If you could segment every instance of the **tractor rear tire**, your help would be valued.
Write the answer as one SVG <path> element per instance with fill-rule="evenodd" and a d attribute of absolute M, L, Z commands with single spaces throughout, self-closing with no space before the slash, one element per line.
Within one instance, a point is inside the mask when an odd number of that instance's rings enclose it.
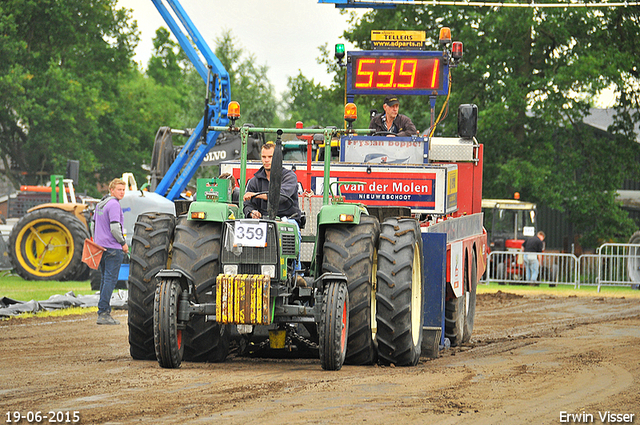
<path fill-rule="evenodd" d="M 91 290 L 98 291 L 100 290 L 101 282 L 101 274 L 98 268 L 95 270 L 91 270 L 90 275 L 90 280 Z"/>
<path fill-rule="evenodd" d="M 344 273 L 347 277 L 349 297 L 349 330 L 345 363 L 357 365 L 366 365 L 375 363 L 377 359 L 377 348 L 375 344 L 375 295 L 374 291 L 376 274 L 374 264 L 380 228 L 379 220 L 374 217 L 363 215 L 358 225 L 340 224 L 326 228 L 323 252 L 322 272 L 329 272 Z"/>
<path fill-rule="evenodd" d="M 77 281 L 85 281 L 90 279 L 92 269 L 90 269 L 87 265 L 83 263 L 81 267 L 78 270 L 78 271 L 72 280 Z"/>
<path fill-rule="evenodd" d="M 128 321 L 130 353 L 133 359 L 140 360 L 152 360 L 156 359 L 154 343 L 154 328 L 153 324 L 154 310 L 154 300 L 157 283 L 155 276 L 161 270 L 168 267 L 169 252 L 175 225 L 175 218 L 172 214 L 156 213 L 139 214 L 134 227 L 134 234 L 132 239 L 129 275 L 128 308 Z"/>
<path fill-rule="evenodd" d="M 474 253 L 472 257 L 471 272 L 471 279 L 465 287 L 467 289 L 466 298 L 465 322 L 464 325 L 462 342 L 465 343 L 470 341 L 473 330 L 474 324 L 477 294 L 477 287 L 478 283 L 477 272 L 477 265 L 476 254 Z M 466 277 L 465 280 L 469 280 Z"/>
<path fill-rule="evenodd" d="M 178 281 L 174 279 L 167 279 L 160 282 L 156 289 L 155 293 L 153 322 L 154 326 L 154 337 L 155 355 L 160 366 L 164 368 L 176 368 L 180 367 L 184 355 L 183 331 L 178 328 L 178 310 L 180 298 L 182 290 Z"/>
<path fill-rule="evenodd" d="M 51 280 L 62 281 L 75 279 L 83 269 L 82 254 L 84 239 L 89 237 L 87 226 L 71 213 L 55 207 L 38 209 L 24 215 L 16 224 L 11 231 L 9 239 L 9 252 L 12 265 L 16 273 L 21 277 L 27 280 Z"/>
<path fill-rule="evenodd" d="M 189 221 L 186 216 L 181 216 L 177 222 L 173 246 L 172 261 L 172 268 L 181 270 L 192 279 L 196 286 L 196 298 L 198 303 L 206 303 L 215 302 L 216 296 L 216 279 L 220 271 L 220 262 L 222 223 Z M 184 337 L 185 350 L 184 361 L 203 362 L 221 362 L 225 360 L 229 351 L 231 329 L 229 325 L 222 325 L 215 322 L 206 322 L 204 315 L 194 315 L 189 322 Z"/>
<path fill-rule="evenodd" d="M 379 361 L 385 365 L 412 366 L 417 364 L 421 354 L 423 318 L 422 310 L 423 302 L 423 261 L 421 232 L 417 221 L 409 218 L 403 219 L 390 218 L 382 222 L 378 252 L 377 279 L 377 338 Z"/>
<path fill-rule="evenodd" d="M 319 354 L 321 365 L 324 370 L 340 370 L 345 360 L 347 349 L 347 338 L 349 326 L 349 301 L 348 290 L 346 284 L 340 281 L 331 281 L 325 290 L 324 299 L 324 303 L 320 320 L 319 331 Z"/>

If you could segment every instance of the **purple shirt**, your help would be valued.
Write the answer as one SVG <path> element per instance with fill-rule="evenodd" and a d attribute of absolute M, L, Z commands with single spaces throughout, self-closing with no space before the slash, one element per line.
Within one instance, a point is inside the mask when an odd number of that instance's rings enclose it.
<path fill-rule="evenodd" d="M 111 197 L 106 203 L 100 202 L 96 207 L 94 218 L 95 222 L 94 237 L 94 242 L 99 245 L 105 248 L 122 249 L 122 245 L 117 241 L 111 232 L 110 223 L 119 223 L 122 230 L 123 226 L 123 213 L 119 203 L 116 198 Z"/>

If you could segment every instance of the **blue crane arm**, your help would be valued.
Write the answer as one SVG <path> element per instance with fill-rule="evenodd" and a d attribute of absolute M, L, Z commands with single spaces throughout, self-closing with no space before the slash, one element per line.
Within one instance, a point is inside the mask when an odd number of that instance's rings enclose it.
<path fill-rule="evenodd" d="M 181 5 L 178 0 L 151 0 L 178 41 L 185 53 L 205 82 L 207 89 L 207 99 L 204 111 L 203 117 L 154 192 L 173 200 L 177 199 L 193 176 L 209 150 L 215 145 L 219 132 L 208 132 L 207 127 L 212 126 L 226 126 L 229 122 L 227 115 L 228 105 L 230 101 L 230 81 L 228 72 L 207 44 Z M 181 24 L 181 26 L 165 5 L 166 2 L 169 6 Z"/>

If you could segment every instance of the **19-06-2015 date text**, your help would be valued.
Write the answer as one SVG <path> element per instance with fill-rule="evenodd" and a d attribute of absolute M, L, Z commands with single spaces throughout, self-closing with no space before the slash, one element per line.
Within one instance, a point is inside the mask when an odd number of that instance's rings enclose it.
<path fill-rule="evenodd" d="M 50 411 L 46 412 L 38 411 L 29 411 L 25 412 L 15 411 L 6 411 L 6 419 L 5 423 L 18 423 L 22 421 L 26 421 L 26 423 L 78 423 L 80 420 L 80 411 Z"/>

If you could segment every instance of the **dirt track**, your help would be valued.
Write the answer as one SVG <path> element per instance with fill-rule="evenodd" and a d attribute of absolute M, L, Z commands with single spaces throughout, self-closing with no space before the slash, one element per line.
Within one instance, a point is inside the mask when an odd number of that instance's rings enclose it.
<path fill-rule="evenodd" d="M 599 414 L 614 413 L 619 424 L 626 418 L 640 425 L 640 299 L 589 297 L 524 296 L 502 293 L 479 295 L 475 331 L 470 345 L 444 351 L 437 360 L 423 360 L 414 368 L 344 366 L 340 372 L 322 372 L 318 360 L 276 360 L 233 358 L 222 364 L 184 363 L 180 370 L 161 369 L 155 361 L 132 361 L 128 352 L 126 311 L 114 312 L 122 326 L 95 326 L 95 314 L 49 319 L 26 319 L 0 322 L 2 349 L 0 353 L 0 420 L 5 423 L 17 411 L 23 413 L 41 411 L 44 416 L 59 411 L 77 411 L 83 424 L 118 424 L 141 423 L 165 424 L 200 423 L 318 423 L 515 424 L 520 423 L 541 424 L 574 423 L 568 414 L 581 415 L 581 423 L 592 414 L 592 423 L 602 423 Z"/>

